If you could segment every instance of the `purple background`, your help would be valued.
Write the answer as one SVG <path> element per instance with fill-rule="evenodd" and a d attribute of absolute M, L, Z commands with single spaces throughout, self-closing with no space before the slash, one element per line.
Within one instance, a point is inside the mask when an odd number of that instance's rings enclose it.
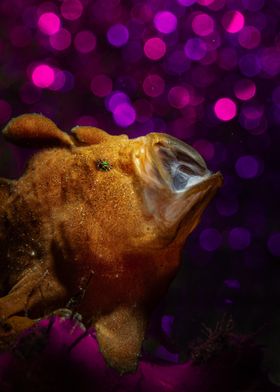
<path fill-rule="evenodd" d="M 279 327 L 280 231 L 278 218 L 280 186 L 279 170 L 280 82 L 280 0 L 174 0 L 170 1 L 70 0 L 62 1 L 0 0 L 0 126 L 4 126 L 10 118 L 28 112 L 42 113 L 52 119 L 66 132 L 76 125 L 94 125 L 116 134 L 125 132 L 132 138 L 151 131 L 166 132 L 184 140 L 199 150 L 213 171 L 219 170 L 223 173 L 225 181 L 223 188 L 209 207 L 200 225 L 189 239 L 180 273 L 155 313 L 145 348 L 153 356 L 166 358 L 175 362 L 189 358 L 188 343 L 199 335 L 201 322 L 214 325 L 224 312 L 232 313 L 239 331 L 251 333 L 266 325 L 258 337 L 269 348 L 267 358 L 273 362 L 273 379 L 280 383 L 276 364 L 279 353 L 275 350 Z M 27 154 L 0 139 L 0 175 L 15 178 L 22 172 Z"/>

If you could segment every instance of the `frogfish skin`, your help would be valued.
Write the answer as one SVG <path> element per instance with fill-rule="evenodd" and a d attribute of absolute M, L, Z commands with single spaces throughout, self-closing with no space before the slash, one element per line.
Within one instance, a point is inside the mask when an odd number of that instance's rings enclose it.
<path fill-rule="evenodd" d="M 0 316 L 2 321 L 26 319 L 26 315 L 31 319 L 39 318 L 58 309 L 73 305 L 83 318 L 95 328 L 100 349 L 108 365 L 123 373 L 132 371 L 136 369 L 149 316 L 161 297 L 165 294 L 180 265 L 180 254 L 186 239 L 198 223 L 204 210 L 222 183 L 221 173 L 211 173 L 200 155 L 192 147 L 173 137 L 163 133 L 152 133 L 130 140 L 127 135 L 113 136 L 98 128 L 84 126 L 74 127 L 70 135 L 60 130 L 50 119 L 38 114 L 26 114 L 11 120 L 2 132 L 7 141 L 26 147 L 35 146 L 42 149 L 30 159 L 23 175 L 17 180 L 0 179 Z"/>

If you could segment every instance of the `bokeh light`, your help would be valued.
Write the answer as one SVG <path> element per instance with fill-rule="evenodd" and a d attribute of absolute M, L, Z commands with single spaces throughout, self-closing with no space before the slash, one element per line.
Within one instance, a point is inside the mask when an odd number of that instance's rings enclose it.
<path fill-rule="evenodd" d="M 209 252 L 213 252 L 214 251 L 218 248 L 220 247 L 222 240 L 221 234 L 215 229 L 213 228 L 209 228 L 202 231 L 199 238 L 200 240 L 201 247 L 205 250 Z"/>
<path fill-rule="evenodd" d="M 222 18 L 222 22 L 223 26 L 227 32 L 232 33 L 236 33 L 240 31 L 244 26 L 245 21 L 244 16 L 241 12 L 237 11 L 229 11 L 224 14 Z"/>
<path fill-rule="evenodd" d="M 234 90 L 236 97 L 243 101 L 245 101 L 249 100 L 254 97 L 254 96 L 256 92 L 256 87 L 255 83 L 251 80 L 247 79 L 241 79 L 237 81 L 234 86 Z"/>
<path fill-rule="evenodd" d="M 192 25 L 193 30 L 197 35 L 202 36 L 206 36 L 214 32 L 214 20 L 207 14 L 202 13 L 197 15 L 193 18 Z"/>
<path fill-rule="evenodd" d="M 205 139 L 198 139 L 200 140 L 196 140 L 193 144 L 193 147 L 200 153 L 205 160 L 210 160 L 214 158 L 215 152 L 215 148 L 213 144 L 207 140 Z"/>
<path fill-rule="evenodd" d="M 207 51 L 207 48 L 205 43 L 202 39 L 198 38 L 192 38 L 188 39 L 184 47 L 184 50 L 186 55 L 189 59 L 198 61 L 202 59 L 205 55 Z"/>
<path fill-rule="evenodd" d="M 147 57 L 152 60 L 158 60 L 162 58 L 165 55 L 166 51 L 166 46 L 165 42 L 161 39 L 157 37 L 156 37 L 148 39 L 145 43 L 144 48 L 144 52 Z"/>
<path fill-rule="evenodd" d="M 147 4 L 143 4 L 139 3 L 139 4 L 136 3 L 133 7 L 131 11 L 131 16 L 137 20 L 137 21 L 142 23 L 149 22 L 153 19 L 153 13 L 151 5 Z"/>
<path fill-rule="evenodd" d="M 245 26 L 239 34 L 238 39 L 239 43 L 243 48 L 248 49 L 252 49 L 258 47 L 260 43 L 261 37 L 260 31 L 256 28 L 253 26 Z"/>
<path fill-rule="evenodd" d="M 190 96 L 188 91 L 185 87 L 181 86 L 173 86 L 169 91 L 168 95 L 168 99 L 170 103 L 170 105 L 178 109 L 181 109 L 187 105 L 190 101 Z"/>
<path fill-rule="evenodd" d="M 51 86 L 55 79 L 55 75 L 54 70 L 53 68 L 46 64 L 41 64 L 37 66 L 33 69 L 32 76 L 32 80 L 34 84 L 38 87 L 43 88 L 47 88 Z"/>
<path fill-rule="evenodd" d="M 64 87 L 66 82 L 66 76 L 64 72 L 58 69 L 55 69 L 54 72 L 54 79 L 52 83 L 49 87 L 51 90 L 56 91 L 63 90 Z"/>
<path fill-rule="evenodd" d="M 94 77 L 91 82 L 91 89 L 94 95 L 101 97 L 104 97 L 110 94 L 112 90 L 112 81 L 107 75 L 101 74 L 94 76 Z"/>
<path fill-rule="evenodd" d="M 106 103 L 107 109 L 111 111 L 112 112 L 114 112 L 117 106 L 124 103 L 129 103 L 130 101 L 129 97 L 123 92 L 121 91 L 115 91 L 111 93 L 106 101 Z"/>
<path fill-rule="evenodd" d="M 165 85 L 164 81 L 159 75 L 155 74 L 150 74 L 152 75 L 148 75 L 144 80 L 143 85 L 143 89 L 146 95 L 150 96 L 151 97 L 157 97 L 163 93 L 164 91 Z"/>
<path fill-rule="evenodd" d="M 214 111 L 217 117 L 218 118 L 223 121 L 229 121 L 233 119 L 236 115 L 237 111 L 237 108 L 235 103 L 232 99 L 228 98 L 219 98 L 221 99 L 217 100 L 214 106 Z"/>
<path fill-rule="evenodd" d="M 71 44 L 71 38 L 72 40 L 71 33 L 66 29 L 62 28 L 55 34 L 51 35 L 50 40 L 51 47 L 58 51 L 62 51 L 68 48 Z"/>
<path fill-rule="evenodd" d="M 157 30 L 162 33 L 165 34 L 169 34 L 173 32 L 176 29 L 177 25 L 177 19 L 175 15 L 171 12 L 169 11 L 160 11 L 155 15 L 154 20 L 154 24 Z"/>
<path fill-rule="evenodd" d="M 236 162 L 235 167 L 236 171 L 240 178 L 249 179 L 253 178 L 257 176 L 259 172 L 259 165 L 258 160 L 254 157 L 249 155 L 247 156 L 243 156 L 239 158 Z"/>
<path fill-rule="evenodd" d="M 263 70 L 268 76 L 273 77 L 274 77 L 280 73 L 280 48 L 278 47 L 275 48 L 272 47 L 263 49 L 260 58 L 260 64 Z"/>
<path fill-rule="evenodd" d="M 59 18 L 56 14 L 51 12 L 48 12 L 43 14 L 39 17 L 38 24 L 39 29 L 45 34 L 50 35 L 52 35 L 58 32 L 60 28 L 61 23 Z"/>
<path fill-rule="evenodd" d="M 64 0 L 61 6 L 61 13 L 64 19 L 72 21 L 75 20 L 79 19 L 81 17 L 83 10 L 83 4 L 78 0 Z"/>
<path fill-rule="evenodd" d="M 133 107 L 133 106 L 128 103 L 121 103 L 114 109 L 113 114 L 115 120 L 117 124 L 123 127 L 127 127 L 131 125 L 135 122 L 136 117 L 136 113 L 134 108 Z"/>
<path fill-rule="evenodd" d="M 121 24 L 116 24 L 112 26 L 111 26 L 107 33 L 107 38 L 110 44 L 116 47 L 120 47 L 124 45 L 128 42 L 129 37 L 129 33 L 127 27 Z"/>
<path fill-rule="evenodd" d="M 80 31 L 75 37 L 74 41 L 75 49 L 81 53 L 89 53 L 95 49 L 96 45 L 96 38 L 94 34 L 90 31 Z"/>
<path fill-rule="evenodd" d="M 242 107 L 240 115 L 240 122 L 243 127 L 248 130 L 252 133 L 257 134 L 263 133 L 264 132 L 266 128 L 265 127 L 266 122 L 264 118 L 264 109 L 261 105 L 255 104 L 247 104 Z"/>
<path fill-rule="evenodd" d="M 269 238 L 267 244 L 270 252 L 275 256 L 280 257 L 280 232 L 274 232 L 276 233 L 272 233 Z"/>
<path fill-rule="evenodd" d="M 65 80 L 64 83 L 63 87 L 59 90 L 62 92 L 67 92 L 71 91 L 74 87 L 75 83 L 75 79 L 73 74 L 70 72 L 66 70 L 63 71 Z"/>
<path fill-rule="evenodd" d="M 229 245 L 232 249 L 237 250 L 243 250 L 249 246 L 251 242 L 251 235 L 250 231 L 246 228 L 242 227 L 236 227 L 232 229 L 231 229 L 229 233 L 228 239 Z"/>
<path fill-rule="evenodd" d="M 237 290 L 240 289 L 240 281 L 239 281 L 235 279 L 228 279 L 224 281 L 224 283 L 228 288 Z"/>
<path fill-rule="evenodd" d="M 245 76 L 249 77 L 253 77 L 259 74 L 261 70 L 261 64 L 260 60 L 256 54 L 246 54 L 239 58 L 239 66 L 241 73 Z"/>

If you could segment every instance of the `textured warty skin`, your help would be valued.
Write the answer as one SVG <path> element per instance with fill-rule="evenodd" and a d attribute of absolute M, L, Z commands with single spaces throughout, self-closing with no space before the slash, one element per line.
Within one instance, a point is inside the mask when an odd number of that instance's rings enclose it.
<path fill-rule="evenodd" d="M 17 180 L 0 179 L 0 317 L 13 325 L 14 319 L 19 329 L 21 316 L 26 326 L 26 315 L 32 319 L 44 316 L 57 309 L 72 306 L 96 329 L 100 348 L 108 364 L 121 372 L 128 372 L 136 369 L 149 314 L 168 288 L 177 271 L 180 261 L 180 253 L 187 237 L 196 226 L 203 211 L 222 183 L 222 178 L 219 173 L 211 174 L 200 155 L 188 145 L 166 134 L 153 133 L 131 140 L 125 135 L 113 136 L 99 129 L 91 127 L 75 127 L 69 135 L 58 129 L 52 121 L 39 114 L 26 114 L 11 120 L 2 132 L 8 141 L 25 147 L 36 146 L 43 149 L 32 157 L 23 175 Z"/>

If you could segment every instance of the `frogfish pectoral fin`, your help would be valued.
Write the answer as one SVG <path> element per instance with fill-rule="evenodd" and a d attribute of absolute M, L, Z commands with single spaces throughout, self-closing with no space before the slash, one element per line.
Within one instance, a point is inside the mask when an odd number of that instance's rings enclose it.
<path fill-rule="evenodd" d="M 108 314 L 104 315 L 94 324 L 100 349 L 108 365 L 123 373 L 132 372 L 136 370 L 147 323 L 146 315 L 137 308 L 120 307 Z"/>

